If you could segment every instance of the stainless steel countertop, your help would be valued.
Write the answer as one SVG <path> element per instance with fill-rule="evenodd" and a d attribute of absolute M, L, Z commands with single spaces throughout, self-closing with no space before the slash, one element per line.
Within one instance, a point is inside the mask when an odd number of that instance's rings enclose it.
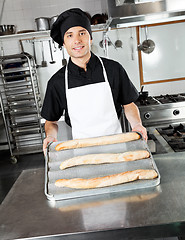
<path fill-rule="evenodd" d="M 174 153 L 155 155 L 153 156 L 161 175 L 161 184 L 155 188 L 121 192 L 63 201 L 51 202 L 47 200 L 44 194 L 44 169 L 28 170 L 23 171 L 12 188 L 0 207 L 0 240 L 15 239 L 33 239 L 37 237 L 40 239 L 87 239 L 107 239 L 105 240 L 113 239 L 120 240 L 126 238 L 148 238 L 178 236 L 185 236 L 185 152 L 181 153 Z"/>

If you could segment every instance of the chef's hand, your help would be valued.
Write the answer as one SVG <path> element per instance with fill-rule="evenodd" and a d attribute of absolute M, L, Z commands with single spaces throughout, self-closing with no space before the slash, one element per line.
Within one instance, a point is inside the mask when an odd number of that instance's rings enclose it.
<path fill-rule="evenodd" d="M 143 137 L 146 142 L 147 142 L 148 139 L 147 132 L 146 128 L 140 123 L 136 124 L 132 129 L 132 131 L 136 131 L 142 134 Z"/>
<path fill-rule="evenodd" d="M 51 136 L 48 136 L 44 139 L 43 144 L 43 151 L 45 156 L 46 154 L 47 147 L 50 142 L 57 142 L 57 139 L 56 138 Z"/>

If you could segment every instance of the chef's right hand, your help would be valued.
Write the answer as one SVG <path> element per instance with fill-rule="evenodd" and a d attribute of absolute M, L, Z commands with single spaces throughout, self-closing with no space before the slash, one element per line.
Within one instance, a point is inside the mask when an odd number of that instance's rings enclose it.
<path fill-rule="evenodd" d="M 47 150 L 46 152 L 48 144 L 51 142 L 57 142 L 57 139 L 56 138 L 51 136 L 48 136 L 44 139 L 43 144 L 43 151 L 45 156 L 46 154 Z"/>

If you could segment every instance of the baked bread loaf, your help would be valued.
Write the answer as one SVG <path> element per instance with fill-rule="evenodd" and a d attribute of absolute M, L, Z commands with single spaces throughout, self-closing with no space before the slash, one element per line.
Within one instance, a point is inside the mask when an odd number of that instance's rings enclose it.
<path fill-rule="evenodd" d="M 153 179 L 157 177 L 158 175 L 156 171 L 154 170 L 143 169 L 139 169 L 137 170 L 129 171 L 111 175 L 100 177 L 88 179 L 77 178 L 67 179 L 60 179 L 55 182 L 56 187 L 65 187 L 77 189 L 88 189 L 105 187 L 126 183 L 137 180 L 142 179 Z"/>
<path fill-rule="evenodd" d="M 114 135 L 106 136 L 90 138 L 80 139 L 76 139 L 63 142 L 58 144 L 55 148 L 56 152 L 57 151 L 68 149 L 79 148 L 93 146 L 103 145 L 119 143 L 127 142 L 135 140 L 137 140 L 141 137 L 140 136 L 137 132 L 129 132 L 127 133 L 118 134 Z"/>
<path fill-rule="evenodd" d="M 146 150 L 139 150 L 137 151 L 132 151 L 121 153 L 109 154 L 111 153 L 95 154 L 91 154 L 79 156 L 72 158 L 66 160 L 61 163 L 60 168 L 62 170 L 66 169 L 67 168 L 80 165 L 91 164 L 97 164 L 110 163 L 114 163 L 128 161 L 134 161 L 136 160 L 148 158 L 150 155 L 150 153 Z"/>

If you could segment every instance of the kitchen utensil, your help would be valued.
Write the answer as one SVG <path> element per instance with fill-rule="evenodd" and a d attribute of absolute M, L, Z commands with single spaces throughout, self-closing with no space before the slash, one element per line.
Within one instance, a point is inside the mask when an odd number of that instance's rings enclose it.
<path fill-rule="evenodd" d="M 149 39 L 148 40 L 147 33 L 147 27 L 145 27 L 145 30 L 146 40 L 143 41 L 142 44 L 141 44 L 138 46 L 138 50 L 140 50 L 144 52 L 145 53 L 149 54 L 153 52 L 155 48 L 155 44 L 153 40 Z"/>
<path fill-rule="evenodd" d="M 2 35 L 6 35 L 15 34 L 16 30 L 16 29 L 15 25 L 0 25 L 0 37 Z"/>
<path fill-rule="evenodd" d="M 102 49 L 103 47 L 105 57 L 108 57 L 108 46 L 113 45 L 116 50 L 117 48 L 116 47 L 110 39 L 108 35 L 107 36 L 107 31 L 103 31 L 103 38 L 99 43 L 99 45 Z"/>
<path fill-rule="evenodd" d="M 38 32 L 39 31 L 44 31 L 49 30 L 49 18 L 43 17 L 38 17 L 40 18 L 36 18 L 35 20 Z"/>
<path fill-rule="evenodd" d="M 39 67 L 37 63 L 36 51 L 35 44 L 35 40 L 32 40 L 33 51 L 33 55 L 35 62 L 36 67 Z"/>
<path fill-rule="evenodd" d="M 52 41 L 54 48 L 54 52 L 58 51 L 57 50 L 57 48 L 54 40 L 52 40 Z"/>
<path fill-rule="evenodd" d="M 0 56 L 4 56 L 4 51 L 3 44 L 2 46 L 1 44 Z M 2 44 L 2 42 L 0 43 Z"/>
<path fill-rule="evenodd" d="M 118 48 L 122 48 L 122 42 L 119 38 L 119 33 L 117 29 L 117 31 L 118 38 L 115 42 L 115 47 Z"/>
<path fill-rule="evenodd" d="M 67 64 L 67 60 L 65 59 L 64 48 L 62 45 L 62 53 L 63 57 L 62 62 L 62 66 L 65 66 Z"/>
<path fill-rule="evenodd" d="M 132 33 L 133 29 L 131 27 L 131 32 L 130 41 L 131 55 L 131 59 L 134 60 L 134 45 L 133 32 Z"/>
<path fill-rule="evenodd" d="M 43 41 L 41 41 L 41 47 L 42 55 L 42 59 L 41 66 L 43 67 L 47 67 L 47 61 L 45 61 L 44 56 L 44 48 Z"/>
<path fill-rule="evenodd" d="M 51 40 L 47 41 L 49 42 L 49 45 L 51 58 L 50 64 L 52 64 L 56 63 L 53 58 L 52 48 L 51 44 Z"/>
<path fill-rule="evenodd" d="M 53 24 L 56 20 L 58 18 L 58 14 L 57 16 L 54 16 L 49 19 L 49 26 L 51 30 Z"/>
<path fill-rule="evenodd" d="M 122 41 L 120 40 L 116 40 L 115 43 L 116 48 L 122 48 Z"/>
<path fill-rule="evenodd" d="M 102 49 L 104 46 L 104 41 L 102 39 L 99 43 L 99 45 Z M 108 46 L 112 45 L 111 44 L 110 40 L 109 42 L 108 40 Z"/>

